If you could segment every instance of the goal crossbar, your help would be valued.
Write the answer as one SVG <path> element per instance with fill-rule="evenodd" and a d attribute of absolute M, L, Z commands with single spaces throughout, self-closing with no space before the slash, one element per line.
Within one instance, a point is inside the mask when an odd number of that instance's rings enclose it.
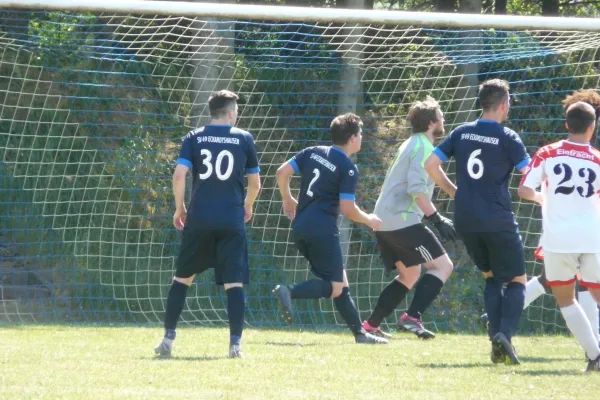
<path fill-rule="evenodd" d="M 297 7 L 279 6 L 206 3 L 158 1 L 118 0 L 0 0 L 0 8 L 29 9 L 65 11 L 149 14 L 157 15 L 200 16 L 207 18 L 308 22 L 341 23 L 366 23 L 436 27 L 476 28 L 480 29 L 553 30 L 600 31 L 600 19 L 501 15 L 417 12 L 377 10 Z"/>

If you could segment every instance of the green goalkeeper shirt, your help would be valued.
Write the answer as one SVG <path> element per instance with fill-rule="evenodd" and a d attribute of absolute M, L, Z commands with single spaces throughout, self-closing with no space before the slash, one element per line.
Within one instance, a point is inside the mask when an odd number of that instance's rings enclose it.
<path fill-rule="evenodd" d="M 380 194 L 376 203 L 374 213 L 383 221 L 382 231 L 391 231 L 400 229 L 420 223 L 424 214 L 415 202 L 415 197 L 421 194 L 426 194 L 431 198 L 433 193 L 434 183 L 424 168 L 424 163 L 435 148 L 424 134 L 416 134 L 407 139 L 400 147 L 397 154 L 387 172 Z"/>

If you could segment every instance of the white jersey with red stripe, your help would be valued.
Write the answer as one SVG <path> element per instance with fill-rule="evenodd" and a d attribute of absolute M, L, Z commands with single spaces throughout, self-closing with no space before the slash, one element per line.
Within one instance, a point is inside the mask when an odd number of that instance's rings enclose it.
<path fill-rule="evenodd" d="M 589 145 L 571 142 L 566 139 L 543 147 L 537 151 L 520 183 L 535 190 L 541 186 L 543 201 L 542 207 L 543 229 L 540 245 L 545 251 L 557 253 L 600 253 L 600 152 Z"/>

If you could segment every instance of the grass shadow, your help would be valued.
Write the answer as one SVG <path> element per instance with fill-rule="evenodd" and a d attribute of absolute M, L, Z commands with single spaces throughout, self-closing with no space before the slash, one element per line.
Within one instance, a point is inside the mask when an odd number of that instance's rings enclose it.
<path fill-rule="evenodd" d="M 224 356 L 217 357 L 219 356 L 194 356 L 172 357 L 166 357 L 156 356 L 151 359 L 157 361 L 214 361 L 221 360 L 229 358 Z M 145 360 L 148 358 L 141 358 Z"/>
<path fill-rule="evenodd" d="M 519 359 L 525 363 L 542 363 L 557 362 L 561 362 L 575 360 L 579 360 L 583 361 L 583 357 L 578 357 L 580 358 L 574 357 L 535 357 L 519 356 Z"/>
<path fill-rule="evenodd" d="M 269 341 L 261 343 L 257 342 L 253 342 L 252 344 L 259 344 L 271 346 L 294 347 L 305 347 L 316 346 L 316 343 L 312 342 L 310 343 L 304 343 L 284 342 L 277 342 Z"/>
<path fill-rule="evenodd" d="M 457 369 L 474 368 L 480 368 L 491 367 L 492 364 L 480 362 L 474 363 L 452 363 L 430 364 L 420 364 L 416 366 L 420 368 L 435 369 L 452 369 L 459 368 Z"/>
<path fill-rule="evenodd" d="M 573 376 L 581 376 L 583 375 L 582 371 L 572 370 L 573 369 L 567 370 L 564 369 L 560 370 L 513 370 L 512 372 L 517 375 L 534 376 L 562 376 L 566 375 Z"/>

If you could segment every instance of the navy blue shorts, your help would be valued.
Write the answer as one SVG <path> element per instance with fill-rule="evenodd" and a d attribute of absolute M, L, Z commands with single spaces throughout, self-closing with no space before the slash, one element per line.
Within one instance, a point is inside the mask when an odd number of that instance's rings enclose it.
<path fill-rule="evenodd" d="M 292 236 L 295 244 L 299 251 L 310 263 L 312 272 L 318 277 L 324 280 L 332 282 L 343 282 L 344 265 L 339 235 L 313 236 L 307 236 L 297 233 L 293 233 Z"/>
<path fill-rule="evenodd" d="M 519 231 L 502 231 L 498 232 L 458 232 L 471 258 L 478 268 L 483 272 L 487 272 L 491 271 L 497 279 L 508 282 L 518 276 L 525 274 L 525 259 L 523 243 Z"/>
<path fill-rule="evenodd" d="M 184 228 L 179 254 L 177 259 L 175 276 L 181 278 L 187 278 L 211 268 L 215 269 L 215 284 L 220 285 L 227 283 L 249 283 L 248 252 L 245 232 L 236 230 L 211 230 L 189 229 Z"/>

